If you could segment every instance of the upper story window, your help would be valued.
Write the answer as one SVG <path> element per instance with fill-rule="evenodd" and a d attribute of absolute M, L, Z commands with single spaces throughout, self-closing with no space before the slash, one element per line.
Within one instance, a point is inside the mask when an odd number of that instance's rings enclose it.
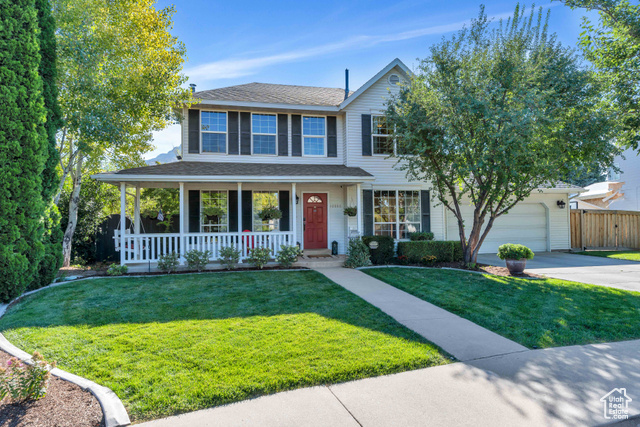
<path fill-rule="evenodd" d="M 201 191 L 201 205 L 200 209 L 201 215 L 201 230 L 204 232 L 228 232 L 228 191 Z"/>
<path fill-rule="evenodd" d="M 253 149 L 253 154 L 261 154 L 276 155 L 276 144 L 277 122 L 275 114 L 252 114 L 252 127 Z"/>
<path fill-rule="evenodd" d="M 373 154 L 389 155 L 393 154 L 394 146 L 389 127 L 386 118 L 383 116 L 372 116 L 372 132 L 373 150 Z"/>
<path fill-rule="evenodd" d="M 326 121 L 325 117 L 317 117 L 303 116 L 303 133 L 303 154 L 306 156 L 324 156 L 326 151 L 325 147 L 326 145 Z"/>
<path fill-rule="evenodd" d="M 201 111 L 201 130 L 202 152 L 215 153 L 226 153 L 227 131 L 227 112 L 219 112 Z"/>

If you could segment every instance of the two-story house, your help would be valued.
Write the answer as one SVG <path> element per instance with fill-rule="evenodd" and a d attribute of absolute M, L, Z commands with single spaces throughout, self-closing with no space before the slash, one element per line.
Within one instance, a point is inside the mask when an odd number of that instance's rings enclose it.
<path fill-rule="evenodd" d="M 401 83 L 410 77 L 411 71 L 396 58 L 357 90 L 255 83 L 195 92 L 199 103 L 184 109 L 182 128 L 182 161 L 97 174 L 93 178 L 120 186 L 123 218 L 129 188 L 135 189 L 134 229 L 128 233 L 116 232 L 122 263 L 155 262 L 160 254 L 170 251 L 212 250 L 212 260 L 217 260 L 220 248 L 231 245 L 242 248 L 244 257 L 250 247 L 266 246 L 277 252 L 282 244 L 299 245 L 303 250 L 328 249 L 337 241 L 339 254 L 345 253 L 349 237 L 359 235 L 386 235 L 402 241 L 415 231 L 432 231 L 437 239 L 458 239 L 457 221 L 432 197 L 429 183 L 410 181 L 395 166 L 396 160 L 388 157 L 394 148 L 383 119 L 384 104 L 390 93 L 397 92 Z M 546 188 L 530 197 L 496 222 L 483 247 L 483 252 L 494 252 L 500 244 L 507 242 L 522 243 L 537 251 L 561 250 L 570 248 L 568 196 L 576 188 Z M 147 187 L 180 188 L 180 234 L 145 234 L 140 231 L 139 208 L 140 189 Z M 263 209 L 274 206 L 282 212 L 281 219 L 263 219 L 259 216 Z M 356 207 L 356 216 L 344 215 L 345 207 Z M 471 206 L 464 211 L 471 218 Z"/>

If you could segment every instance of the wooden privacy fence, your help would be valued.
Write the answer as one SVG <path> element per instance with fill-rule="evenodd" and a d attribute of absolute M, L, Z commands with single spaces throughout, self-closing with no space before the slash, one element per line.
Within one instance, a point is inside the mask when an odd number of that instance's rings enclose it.
<path fill-rule="evenodd" d="M 570 216 L 571 230 L 571 247 L 578 249 L 612 249 L 625 248 L 640 249 L 640 212 L 634 211 L 598 210 L 581 210 L 571 210 Z"/>

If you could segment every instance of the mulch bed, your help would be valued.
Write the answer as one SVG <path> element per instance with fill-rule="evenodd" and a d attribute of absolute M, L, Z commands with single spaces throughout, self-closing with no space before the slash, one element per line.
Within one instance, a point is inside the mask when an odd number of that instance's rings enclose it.
<path fill-rule="evenodd" d="M 0 403 L 0 426 L 16 427 L 20 426 L 41 427 L 93 427 L 104 426 L 103 414 L 99 402 L 89 391 L 84 391 L 78 386 L 62 379 L 52 376 L 49 383 L 47 394 L 39 400 L 25 403 L 7 403 L 6 399 Z M 0 364 L 4 367 L 11 356 L 0 350 Z"/>

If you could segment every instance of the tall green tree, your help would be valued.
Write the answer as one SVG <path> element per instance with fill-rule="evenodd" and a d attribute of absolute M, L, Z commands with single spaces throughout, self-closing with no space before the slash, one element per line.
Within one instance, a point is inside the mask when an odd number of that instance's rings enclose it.
<path fill-rule="evenodd" d="M 42 94 L 42 82 L 39 74 L 40 52 L 38 40 L 38 23 L 34 0 L 0 0 L 0 100 L 0 198 L 0 286 L 0 301 L 7 301 L 21 294 L 35 275 L 44 251 L 42 242 L 43 230 L 41 217 L 44 206 L 42 199 L 42 175 L 47 153 L 45 125 L 46 116 Z"/>
<path fill-rule="evenodd" d="M 64 125 L 59 133 L 58 144 L 62 173 L 56 198 L 56 203 L 66 180 L 70 178 L 72 186 L 68 210 L 68 221 L 63 240 L 64 265 L 69 265 L 73 237 L 78 220 L 77 216 L 82 183 L 87 170 L 107 162 L 116 167 L 143 165 L 142 154 L 151 149 L 151 133 L 165 127 L 174 120 L 174 107 L 190 99 L 190 91 L 181 86 L 187 79 L 180 73 L 186 55 L 184 45 L 171 35 L 173 8 L 155 9 L 153 0 L 53 0 L 55 18 L 57 25 L 60 103 L 63 113 Z"/>
<path fill-rule="evenodd" d="M 47 285 L 53 281 L 58 270 L 62 264 L 62 241 L 63 233 L 60 227 L 60 215 L 57 207 L 53 202 L 53 197 L 58 185 L 59 178 L 58 174 L 59 154 L 57 148 L 56 134 L 62 125 L 60 108 L 57 100 L 58 94 L 57 84 L 55 23 L 51 13 L 51 6 L 48 0 L 34 0 L 40 29 L 38 38 L 41 58 L 39 68 L 43 86 L 42 90 L 46 112 L 46 121 L 45 125 L 47 141 L 47 151 L 46 160 L 42 174 L 42 195 L 45 206 L 43 213 L 44 234 L 42 239 L 45 253 L 39 264 L 38 273 L 28 288 L 32 289 Z"/>
<path fill-rule="evenodd" d="M 539 188 L 552 186 L 571 169 L 596 159 L 605 164 L 612 162 L 616 149 L 610 142 L 611 127 L 608 115 L 593 108 L 598 99 L 598 90 L 589 72 L 581 68 L 578 59 L 571 50 L 563 47 L 547 31 L 548 15 L 532 10 L 528 18 L 521 7 L 516 7 L 513 17 L 492 28 L 482 7 L 478 18 L 454 36 L 431 47 L 429 56 L 421 62 L 418 73 L 398 95 L 390 100 L 386 114 L 397 142 L 398 168 L 406 170 L 409 179 L 430 181 L 437 199 L 456 217 L 466 263 L 476 262 L 478 251 L 495 221 Z M 465 204 L 473 206 L 473 222 L 466 225 L 461 208 Z"/>
<path fill-rule="evenodd" d="M 640 3 L 633 4 L 627 0 L 565 0 L 564 3 L 574 9 L 581 8 L 598 12 L 599 19 L 595 23 L 584 16 L 582 26 L 584 30 L 581 34 L 579 44 L 588 60 L 596 67 L 603 86 L 603 103 L 599 108 L 611 108 L 616 112 L 619 129 L 616 135 L 617 141 L 623 145 L 636 150 L 640 147 Z"/>

